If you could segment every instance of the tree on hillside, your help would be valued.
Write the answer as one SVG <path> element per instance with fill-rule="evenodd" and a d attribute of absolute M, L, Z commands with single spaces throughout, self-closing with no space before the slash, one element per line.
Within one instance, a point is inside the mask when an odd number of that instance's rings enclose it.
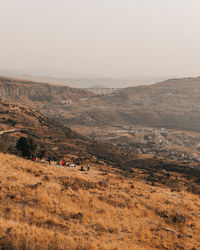
<path fill-rule="evenodd" d="M 39 159 L 41 159 L 45 157 L 46 153 L 47 153 L 45 149 L 40 149 L 39 151 L 38 149 L 37 157 L 38 155 Z"/>
<path fill-rule="evenodd" d="M 35 150 L 36 150 L 37 146 L 37 145 L 34 140 L 29 137 L 29 138 L 24 137 L 20 137 L 17 142 L 16 145 L 16 149 L 20 152 L 22 157 L 29 158 L 33 155 Z"/>

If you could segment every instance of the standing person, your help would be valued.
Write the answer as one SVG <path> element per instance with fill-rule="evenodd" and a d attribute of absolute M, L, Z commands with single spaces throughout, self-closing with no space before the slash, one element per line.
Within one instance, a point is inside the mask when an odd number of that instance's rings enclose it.
<path fill-rule="evenodd" d="M 90 169 L 90 164 L 88 164 L 87 167 L 87 171 L 91 170 Z"/>
<path fill-rule="evenodd" d="M 48 160 L 50 166 L 51 164 L 51 157 L 48 157 Z"/>
<path fill-rule="evenodd" d="M 37 162 L 37 157 L 33 157 L 32 160 L 33 161 Z"/>

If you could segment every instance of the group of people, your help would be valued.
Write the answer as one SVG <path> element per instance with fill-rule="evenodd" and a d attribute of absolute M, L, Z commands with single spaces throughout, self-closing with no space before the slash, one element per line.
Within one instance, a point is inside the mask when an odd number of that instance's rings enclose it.
<path fill-rule="evenodd" d="M 87 171 L 91 170 L 90 169 L 90 164 L 87 164 Z M 82 165 L 80 171 L 85 171 L 84 167 Z"/>
<path fill-rule="evenodd" d="M 69 162 L 66 162 L 62 160 L 60 161 L 56 164 L 63 166 L 72 167 L 76 167 L 76 164 L 72 163 L 74 164 L 70 164 Z M 81 165 L 80 170 L 81 171 L 86 171 L 83 165 L 82 167 Z M 90 171 L 90 164 L 87 164 L 87 171 Z M 79 165 L 78 163 L 77 165 Z"/>
<path fill-rule="evenodd" d="M 70 163 L 63 160 L 61 160 L 57 162 L 57 165 L 65 166 L 70 167 L 76 167 L 76 164 L 72 163 L 71 165 Z M 85 166 L 81 166 L 80 168 L 80 171 L 85 171 L 87 170 L 88 171 L 90 171 L 90 164 L 88 163 L 87 165 L 87 169 L 85 170 L 84 167 Z M 47 160 L 49 164 L 50 166 L 51 164 L 51 159 L 49 156 Z M 38 158 L 37 157 L 33 157 L 32 160 L 33 161 L 38 161 Z M 78 163 L 77 165 L 79 165 Z"/>
<path fill-rule="evenodd" d="M 70 163 L 63 160 L 61 160 L 57 162 L 57 165 L 66 166 L 70 167 L 74 167 L 77 165 L 73 164 L 75 163 L 71 164 Z"/>

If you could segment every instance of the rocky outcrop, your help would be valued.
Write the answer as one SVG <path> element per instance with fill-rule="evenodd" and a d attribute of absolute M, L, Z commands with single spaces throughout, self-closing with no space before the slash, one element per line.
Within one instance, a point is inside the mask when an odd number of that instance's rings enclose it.
<path fill-rule="evenodd" d="M 23 104 L 26 100 L 26 104 L 30 104 L 27 102 L 36 102 L 34 101 L 41 102 L 50 102 L 48 101 L 57 102 L 61 101 L 71 98 L 69 99 L 85 98 L 91 95 L 92 94 L 88 92 L 83 90 L 78 89 L 70 88 L 66 86 L 59 86 L 42 83 L 38 83 L 26 81 L 23 81 L 1 77 L 0 78 L 0 97 L 1 99 L 5 99 L 13 102 L 20 102 L 20 100 Z"/>

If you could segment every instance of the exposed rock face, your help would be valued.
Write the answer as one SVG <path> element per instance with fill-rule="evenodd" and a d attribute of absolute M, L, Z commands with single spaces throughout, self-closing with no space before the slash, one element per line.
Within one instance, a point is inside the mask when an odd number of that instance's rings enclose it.
<path fill-rule="evenodd" d="M 1 77 L 0 78 L 0 96 L 2 99 L 6 99 L 12 101 L 22 102 L 26 101 L 28 105 L 29 104 L 33 101 L 42 102 L 58 102 L 62 100 L 81 98 L 85 98 L 89 96 L 91 94 L 88 92 L 83 90 L 71 88 L 64 86 L 59 86 L 42 83 L 38 83 L 25 81 L 20 81 L 18 80 Z"/>

